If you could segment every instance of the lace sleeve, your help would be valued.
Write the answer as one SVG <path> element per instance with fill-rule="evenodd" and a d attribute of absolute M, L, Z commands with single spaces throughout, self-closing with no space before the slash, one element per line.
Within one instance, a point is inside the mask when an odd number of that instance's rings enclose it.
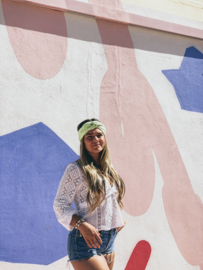
<path fill-rule="evenodd" d="M 67 230 L 71 231 L 74 228 L 70 224 L 73 214 L 77 214 L 77 210 L 74 209 L 71 205 L 74 200 L 74 199 L 79 182 L 79 178 L 77 178 L 77 182 L 75 178 L 78 169 L 75 164 L 71 164 L 69 165 L 68 165 L 61 179 L 56 196 L 54 202 L 54 206 L 53 204 L 54 209 L 58 222 L 62 224 Z"/>

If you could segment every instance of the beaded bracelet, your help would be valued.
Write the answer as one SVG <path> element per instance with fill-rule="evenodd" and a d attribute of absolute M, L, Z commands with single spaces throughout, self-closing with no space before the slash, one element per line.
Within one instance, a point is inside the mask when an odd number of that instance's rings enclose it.
<path fill-rule="evenodd" d="M 75 229 L 76 229 L 84 222 L 86 221 L 82 218 L 76 223 Z"/>

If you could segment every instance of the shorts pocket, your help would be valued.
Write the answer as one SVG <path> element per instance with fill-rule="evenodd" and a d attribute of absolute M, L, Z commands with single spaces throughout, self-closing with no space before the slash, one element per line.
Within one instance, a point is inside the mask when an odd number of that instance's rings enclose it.
<path fill-rule="evenodd" d="M 117 235 L 117 230 L 115 229 L 114 231 L 113 229 L 109 235 L 109 238 L 106 246 L 103 252 L 107 251 L 107 250 L 110 246 L 114 244 L 115 239 Z"/>
<path fill-rule="evenodd" d="M 84 254 L 86 254 L 86 252 L 90 249 L 85 240 L 83 236 L 78 235 L 76 238 L 76 246 L 77 254 L 79 258 L 84 257 Z"/>

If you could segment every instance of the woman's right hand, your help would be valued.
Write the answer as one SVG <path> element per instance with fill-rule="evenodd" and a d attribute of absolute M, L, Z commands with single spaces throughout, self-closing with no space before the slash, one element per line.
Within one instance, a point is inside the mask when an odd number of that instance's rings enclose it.
<path fill-rule="evenodd" d="M 101 239 L 100 234 L 96 228 L 90 224 L 86 222 L 83 222 L 78 228 L 82 234 L 87 244 L 91 249 L 93 245 L 94 248 L 100 248 L 100 244 L 102 244 L 102 240 Z"/>

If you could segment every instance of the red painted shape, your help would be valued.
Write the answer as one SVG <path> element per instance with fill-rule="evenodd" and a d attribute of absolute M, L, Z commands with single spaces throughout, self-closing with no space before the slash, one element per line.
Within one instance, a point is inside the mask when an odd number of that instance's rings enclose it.
<path fill-rule="evenodd" d="M 138 242 L 133 251 L 125 269 L 126 270 L 144 270 L 146 267 L 150 257 L 151 253 L 151 247 L 149 243 L 147 241 L 143 240 L 139 242 Z"/>

